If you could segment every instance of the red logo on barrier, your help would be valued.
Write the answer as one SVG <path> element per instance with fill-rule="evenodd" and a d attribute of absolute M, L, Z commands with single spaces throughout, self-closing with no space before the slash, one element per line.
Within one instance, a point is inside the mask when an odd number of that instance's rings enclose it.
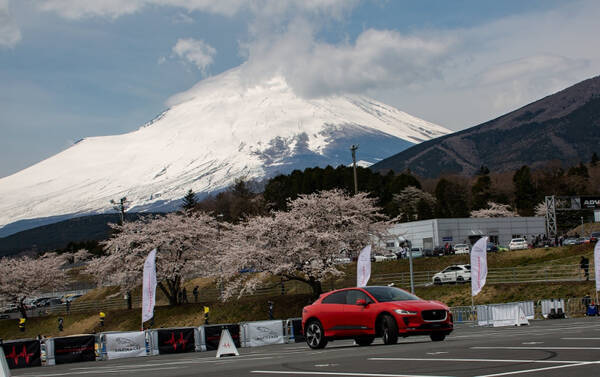
<path fill-rule="evenodd" d="M 183 334 L 181 331 L 179 339 L 175 340 L 175 336 L 173 332 L 171 335 L 171 338 L 164 343 L 172 345 L 174 350 L 177 350 L 177 346 L 180 345 L 181 345 L 184 350 L 185 348 L 185 347 L 188 342 L 188 341 L 183 338 Z"/>
<path fill-rule="evenodd" d="M 30 361 L 30 357 L 31 357 L 35 354 L 31 353 L 27 353 L 26 347 L 24 344 L 22 350 L 19 354 L 16 353 L 15 346 L 12 347 L 12 351 L 10 354 L 6 355 L 6 359 L 12 359 L 14 364 L 14 365 L 18 365 L 19 360 L 22 356 L 26 364 L 28 365 Z"/>

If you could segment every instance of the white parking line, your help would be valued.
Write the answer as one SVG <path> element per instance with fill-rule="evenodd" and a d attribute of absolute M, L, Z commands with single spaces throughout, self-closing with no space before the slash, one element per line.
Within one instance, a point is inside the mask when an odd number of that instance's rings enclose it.
<path fill-rule="evenodd" d="M 600 338 L 596 337 L 594 338 L 561 338 L 561 340 L 600 340 Z"/>
<path fill-rule="evenodd" d="M 481 346 L 479 347 L 469 347 L 472 349 L 497 349 L 518 350 L 600 350 L 600 347 L 490 347 Z"/>
<path fill-rule="evenodd" d="M 548 370 L 564 368 L 575 367 L 593 364 L 598 364 L 598 362 L 583 362 L 583 363 L 564 365 L 549 367 L 534 369 L 522 370 L 500 373 L 484 375 L 476 376 L 479 377 L 489 377 L 504 376 L 509 375 L 520 374 L 536 372 Z"/>
<path fill-rule="evenodd" d="M 517 359 L 513 360 L 501 359 L 486 359 L 454 358 L 435 358 L 437 359 L 429 358 L 387 358 L 383 357 L 381 358 L 368 358 L 368 360 L 381 361 L 432 361 L 455 362 L 489 362 L 512 363 L 543 363 L 566 364 L 576 364 L 583 363 L 586 361 L 574 361 L 542 360 L 529 360 Z"/>
<path fill-rule="evenodd" d="M 271 371 L 257 370 L 255 371 L 251 371 L 251 373 L 260 374 L 269 374 L 292 375 L 323 375 L 346 376 L 351 376 L 374 377 L 449 377 L 447 376 L 416 375 L 398 374 L 362 373 L 346 372 L 319 372 L 297 371 Z"/>

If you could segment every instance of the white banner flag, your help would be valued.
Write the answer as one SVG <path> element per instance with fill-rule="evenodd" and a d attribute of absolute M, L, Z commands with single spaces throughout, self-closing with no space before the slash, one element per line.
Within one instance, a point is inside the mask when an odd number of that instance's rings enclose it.
<path fill-rule="evenodd" d="M 476 296 L 482 289 L 486 282 L 487 272 L 487 247 L 488 237 L 483 237 L 476 242 L 471 251 L 470 259 L 471 269 L 471 280 L 472 296 Z"/>
<path fill-rule="evenodd" d="M 362 287 L 366 286 L 370 278 L 371 272 L 371 245 L 368 245 L 360 252 L 357 263 L 357 287 Z"/>
<path fill-rule="evenodd" d="M 148 321 L 152 318 L 155 304 L 155 295 L 157 282 L 156 273 L 155 256 L 156 258 L 156 249 L 153 249 L 149 254 L 144 263 L 143 278 L 143 289 L 142 312 L 142 322 Z"/>
<path fill-rule="evenodd" d="M 594 267 L 595 275 L 596 287 L 596 291 L 600 291 L 600 242 L 599 240 L 596 244 L 594 252 Z"/>

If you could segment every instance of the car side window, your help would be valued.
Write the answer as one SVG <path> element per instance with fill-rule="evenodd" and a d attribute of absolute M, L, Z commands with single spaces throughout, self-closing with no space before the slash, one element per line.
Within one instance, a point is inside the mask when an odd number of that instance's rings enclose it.
<path fill-rule="evenodd" d="M 356 305 L 356 301 L 360 299 L 362 299 L 366 301 L 366 303 L 372 303 L 373 301 L 363 292 L 359 290 L 349 290 L 345 292 L 347 292 L 346 299 L 346 304 L 351 305 Z"/>
<path fill-rule="evenodd" d="M 323 304 L 346 304 L 346 299 L 347 291 L 339 291 L 341 292 L 336 292 L 324 298 L 322 301 Z"/>

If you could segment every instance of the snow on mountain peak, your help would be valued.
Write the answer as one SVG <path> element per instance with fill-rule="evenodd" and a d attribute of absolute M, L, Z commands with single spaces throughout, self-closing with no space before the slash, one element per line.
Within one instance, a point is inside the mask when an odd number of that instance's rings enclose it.
<path fill-rule="evenodd" d="M 0 180 L 0 227 L 18 220 L 61 215 L 104 212 L 113 209 L 109 200 L 126 196 L 132 207 L 149 208 L 157 204 L 180 199 L 190 189 L 198 193 L 215 191 L 229 186 L 237 178 L 258 179 L 304 167 L 346 164 L 350 161 L 349 145 L 360 142 L 359 158 L 369 164 L 398 152 L 413 144 L 449 133 L 447 129 L 412 116 L 387 105 L 362 96 L 337 96 L 315 99 L 304 99 L 295 95 L 282 77 L 276 77 L 259 85 L 245 86 L 240 69 L 234 69 L 201 82 L 190 89 L 171 98 L 169 109 L 137 130 L 126 134 L 85 138 L 67 149 L 37 164 Z"/>

